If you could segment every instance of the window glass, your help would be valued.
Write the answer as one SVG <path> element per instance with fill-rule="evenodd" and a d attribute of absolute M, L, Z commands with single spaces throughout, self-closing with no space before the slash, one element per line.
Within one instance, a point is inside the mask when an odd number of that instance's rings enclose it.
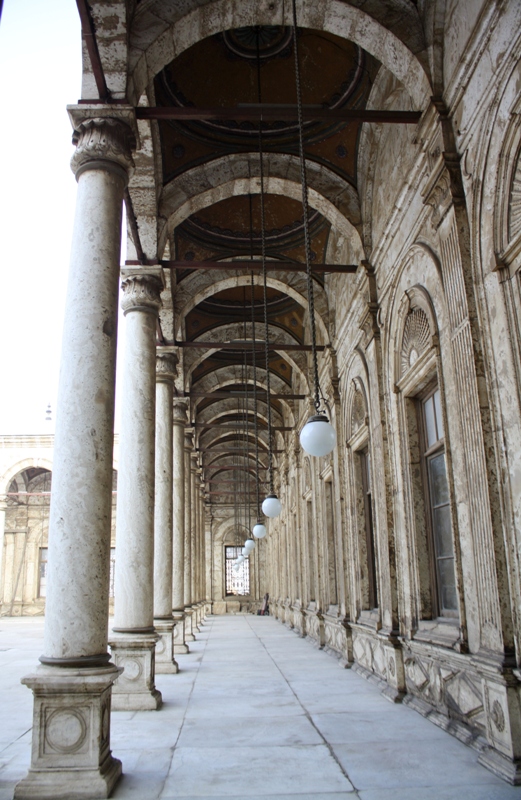
<path fill-rule="evenodd" d="M 436 428 L 434 401 L 432 395 L 424 404 L 424 415 L 426 430 L 427 447 L 429 448 L 433 446 L 438 439 Z"/>
<path fill-rule="evenodd" d="M 226 591 L 226 596 L 235 595 L 242 596 L 250 594 L 250 581 L 249 560 L 247 557 L 240 565 L 239 571 L 234 570 L 233 566 L 235 559 L 242 553 L 242 547 L 225 546 L 225 569 Z"/>
<path fill-rule="evenodd" d="M 429 459 L 429 468 L 432 498 L 431 498 L 433 506 L 436 507 L 449 502 L 449 496 L 445 465 L 445 457 L 443 451 L 441 453 Z"/>
<path fill-rule="evenodd" d="M 443 422 L 441 406 L 441 402 L 440 393 L 439 388 L 433 395 L 437 427 L 438 435 L 438 439 L 442 439 L 444 436 Z"/>
<path fill-rule="evenodd" d="M 48 548 L 40 548 L 39 567 L 39 597 L 46 598 L 46 590 L 47 566 Z"/>

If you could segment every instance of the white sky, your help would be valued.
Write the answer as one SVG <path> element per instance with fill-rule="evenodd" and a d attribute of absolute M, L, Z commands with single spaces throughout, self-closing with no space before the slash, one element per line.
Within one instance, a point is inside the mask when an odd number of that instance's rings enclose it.
<path fill-rule="evenodd" d="M 0 349 L 0 434 L 40 433 L 53 431 L 54 424 L 45 424 L 45 410 L 50 401 L 55 416 L 63 318 L 76 190 L 76 183 L 69 164 L 73 149 L 66 105 L 78 101 L 81 83 L 81 29 L 75 0 L 4 0 L 0 31 L 0 94 L 2 105 L 2 124 L 0 128 Z"/>

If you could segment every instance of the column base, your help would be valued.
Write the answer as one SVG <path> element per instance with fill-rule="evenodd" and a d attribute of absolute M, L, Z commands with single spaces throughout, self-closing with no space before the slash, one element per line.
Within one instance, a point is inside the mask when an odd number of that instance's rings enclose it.
<path fill-rule="evenodd" d="M 185 621 L 183 612 L 174 611 L 173 616 L 175 624 L 174 633 L 174 654 L 187 654 L 190 652 L 185 640 Z"/>
<path fill-rule="evenodd" d="M 123 673 L 114 684 L 112 696 L 112 709 L 116 711 L 143 710 L 158 710 L 162 704 L 162 695 L 155 687 L 155 646 L 159 638 L 156 634 L 142 635 L 122 634 L 114 637 L 109 643 L 114 661 L 118 667 L 123 668 Z"/>
<path fill-rule="evenodd" d="M 179 667 L 174 657 L 173 647 L 174 629 L 174 621 L 162 620 L 154 620 L 154 626 L 159 638 L 156 644 L 155 651 L 155 672 L 158 674 L 175 674 L 179 671 Z"/>
<path fill-rule="evenodd" d="M 190 642 L 195 641 L 195 637 L 193 633 L 195 626 L 195 610 L 193 606 L 187 606 L 184 610 L 184 642 Z"/>
<path fill-rule="evenodd" d="M 112 663 L 106 667 L 83 669 L 40 666 L 35 673 L 22 678 L 22 683 L 32 689 L 34 697 L 31 765 L 27 776 L 16 785 L 14 795 L 15 800 L 96 800 L 109 797 L 122 772 L 121 761 L 112 757 L 110 746 L 110 721 L 112 685 L 122 671 Z"/>

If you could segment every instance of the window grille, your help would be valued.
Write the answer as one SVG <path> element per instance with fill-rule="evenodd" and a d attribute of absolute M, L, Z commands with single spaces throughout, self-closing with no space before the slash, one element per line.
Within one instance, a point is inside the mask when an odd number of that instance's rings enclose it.
<path fill-rule="evenodd" d="M 246 596 L 250 594 L 250 583 L 249 560 L 246 558 L 240 565 L 239 570 L 235 571 L 233 568 L 234 561 L 242 553 L 242 547 L 225 546 L 225 565 L 226 587 L 226 595 Z"/>

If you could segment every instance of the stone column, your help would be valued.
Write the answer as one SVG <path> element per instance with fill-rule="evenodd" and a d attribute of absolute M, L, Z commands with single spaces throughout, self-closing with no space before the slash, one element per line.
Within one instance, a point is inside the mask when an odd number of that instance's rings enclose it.
<path fill-rule="evenodd" d="M 197 609 L 197 625 L 201 624 L 204 606 L 203 602 L 203 594 L 201 586 L 202 546 L 201 545 L 204 529 L 204 494 L 203 471 L 201 467 L 199 478 L 199 505 L 197 519 L 197 529 L 195 539 L 195 578 Z"/>
<path fill-rule="evenodd" d="M 153 625 L 153 597 L 155 440 L 156 328 L 162 283 L 160 268 L 141 274 L 124 273 L 122 306 L 127 320 L 122 413 L 120 440 L 120 457 L 116 522 L 115 605 L 113 636 L 110 643 L 115 663 L 124 668 L 124 673 L 113 686 L 113 707 L 117 710 L 157 710 L 161 705 L 161 694 L 155 689 L 155 646 L 158 638 Z"/>
<path fill-rule="evenodd" d="M 189 649 L 185 639 L 184 590 L 184 572 L 185 568 L 184 553 L 185 494 L 184 462 L 185 458 L 184 447 L 185 427 L 187 420 L 186 406 L 187 402 L 184 398 L 174 398 L 173 415 L 173 591 L 172 596 L 173 614 L 176 624 L 174 632 L 174 653 L 188 653 Z"/>
<path fill-rule="evenodd" d="M 7 504 L 5 499 L 0 501 L 0 582 L 3 572 L 3 562 L 4 546 L 5 524 Z M 0 595 L 0 610 L 1 610 L 5 595 L 3 594 L 4 590 L 4 586 L 2 586 L 2 592 Z"/>
<path fill-rule="evenodd" d="M 16 800 L 55 800 L 59 797 L 108 798 L 121 773 L 121 763 L 112 757 L 110 747 L 110 714 L 112 685 L 121 670 L 111 663 L 107 648 L 117 313 L 123 192 L 132 166 L 134 110 L 129 107 L 84 106 L 69 107 L 75 129 L 73 142 L 78 146 L 71 162 L 78 184 L 64 327 L 56 422 L 55 449 L 49 535 L 49 554 L 44 649 L 37 671 L 21 680 L 34 692 L 34 703 L 31 765 L 27 776 L 15 787 Z"/>
<path fill-rule="evenodd" d="M 185 428 L 184 451 L 185 502 L 184 531 L 184 585 L 185 641 L 195 641 L 194 633 L 198 632 L 195 615 L 196 610 L 193 606 L 194 601 L 192 576 L 194 553 L 192 535 L 191 536 L 193 512 L 192 504 L 194 499 L 191 490 L 190 456 L 192 449 L 192 442 L 193 434 Z"/>
<path fill-rule="evenodd" d="M 159 348 L 156 360 L 156 428 L 155 451 L 155 503 L 154 526 L 154 624 L 156 632 L 160 638 L 156 645 L 156 673 L 178 673 L 178 665 L 174 658 L 173 645 L 172 585 L 173 549 L 172 528 L 173 506 L 173 415 L 172 411 L 174 379 L 176 374 L 177 357 L 172 353 L 163 352 Z"/>

